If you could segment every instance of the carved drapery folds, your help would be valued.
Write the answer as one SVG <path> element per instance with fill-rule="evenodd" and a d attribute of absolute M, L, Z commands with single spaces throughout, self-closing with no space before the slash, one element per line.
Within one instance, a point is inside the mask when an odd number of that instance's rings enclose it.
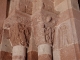
<path fill-rule="evenodd" d="M 44 29 L 45 37 L 45 41 L 48 43 L 53 44 L 54 36 L 54 28 L 55 22 L 52 17 L 47 17 L 46 19 L 46 23 L 44 25 Z"/>
<path fill-rule="evenodd" d="M 62 47 L 68 44 L 69 44 L 69 38 L 68 31 L 68 27 L 65 25 L 64 25 L 60 27 L 59 31 L 59 35 L 60 47 Z"/>
<path fill-rule="evenodd" d="M 44 33 L 45 31 L 45 40 L 48 44 L 49 43 L 53 45 L 54 35 L 54 29 L 50 27 L 46 27 L 48 28 L 45 28 Z"/>
<path fill-rule="evenodd" d="M 73 38 L 72 40 L 73 36 L 72 38 L 72 33 L 70 25 L 71 24 L 65 23 L 61 25 L 58 30 L 58 37 L 57 37 L 59 41 L 58 42 L 58 47 L 61 48 L 62 48 L 74 42 Z"/>

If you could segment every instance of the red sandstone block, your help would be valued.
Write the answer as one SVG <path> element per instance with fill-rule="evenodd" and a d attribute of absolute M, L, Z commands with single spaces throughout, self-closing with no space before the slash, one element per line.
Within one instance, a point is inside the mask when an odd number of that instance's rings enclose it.
<path fill-rule="evenodd" d="M 52 56 L 47 54 L 43 54 L 43 55 L 38 56 L 38 60 L 52 60 Z"/>
<path fill-rule="evenodd" d="M 12 53 L 1 51 L 1 59 L 4 60 L 12 60 Z"/>
<path fill-rule="evenodd" d="M 78 20 L 80 20 L 80 11 L 73 9 L 72 8 L 73 16 L 74 18 Z"/>
<path fill-rule="evenodd" d="M 77 60 L 75 49 L 73 43 L 72 45 L 62 48 L 60 51 L 61 60 Z"/>
<path fill-rule="evenodd" d="M 7 3 L 7 0 L 0 0 L 0 20 L 2 20 L 6 18 L 6 13 L 7 5 L 6 7 Z"/>
<path fill-rule="evenodd" d="M 76 44 L 74 44 L 76 56 L 77 58 L 77 60 L 80 60 L 80 46 L 77 42 Z"/>
<path fill-rule="evenodd" d="M 32 52 L 28 52 L 27 55 L 27 59 L 30 60 L 38 60 L 38 52 L 34 51 L 30 51 Z"/>
<path fill-rule="evenodd" d="M 80 20 L 74 19 L 75 23 L 76 32 L 77 34 L 78 42 L 80 39 Z"/>

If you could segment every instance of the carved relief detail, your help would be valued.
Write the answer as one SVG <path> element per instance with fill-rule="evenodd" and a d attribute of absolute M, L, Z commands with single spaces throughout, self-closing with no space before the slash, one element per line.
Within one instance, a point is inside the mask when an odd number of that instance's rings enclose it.
<path fill-rule="evenodd" d="M 20 44 L 23 45 L 27 46 L 28 47 L 29 47 L 29 43 L 31 32 L 31 31 L 30 27 L 26 27 L 25 25 L 19 23 L 18 26 L 18 31 L 19 31 L 18 35 L 20 40 Z"/>
<path fill-rule="evenodd" d="M 54 37 L 55 29 L 54 30 L 55 26 L 55 23 L 56 25 L 55 20 L 54 21 L 52 17 L 48 17 L 47 16 L 46 21 L 44 24 L 44 29 L 45 37 L 45 41 L 48 43 L 53 44 Z"/>
<path fill-rule="evenodd" d="M 70 28 L 67 24 L 63 24 L 62 27 L 61 25 L 58 31 L 58 35 L 59 41 L 58 40 L 59 44 L 59 48 L 61 48 L 68 45 L 68 44 L 72 43 L 72 41 L 71 37 L 72 39 L 71 34 L 69 27 Z"/>
<path fill-rule="evenodd" d="M 30 34 L 31 35 L 31 27 L 30 27 L 30 22 L 32 22 L 30 20 L 28 21 L 28 19 L 26 19 L 26 17 L 21 17 L 21 16 L 15 16 L 13 20 L 13 17 L 10 18 L 7 18 L 7 20 L 8 22 L 6 23 L 6 19 L 5 22 L 4 22 L 5 24 L 4 24 L 4 29 L 8 29 L 9 28 L 10 29 L 10 39 L 13 45 L 19 45 L 20 44 L 20 45 L 24 45 L 24 46 L 29 47 Z M 13 21 L 14 20 L 14 21 Z"/>

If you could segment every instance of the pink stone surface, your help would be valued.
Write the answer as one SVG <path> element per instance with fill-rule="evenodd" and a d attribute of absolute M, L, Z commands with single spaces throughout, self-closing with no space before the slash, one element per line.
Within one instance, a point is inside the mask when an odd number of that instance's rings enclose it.
<path fill-rule="evenodd" d="M 7 6 L 7 0 L 1 0 L 0 3 L 0 42 L 1 44 L 2 36 L 3 32 L 2 34 L 4 20 L 6 17 L 6 8 L 7 10 L 6 4 Z"/>
<path fill-rule="evenodd" d="M 52 60 L 52 59 L 51 55 L 48 55 L 44 54 L 39 56 L 38 55 L 38 60 Z"/>
<path fill-rule="evenodd" d="M 33 60 L 80 60 L 80 27 L 80 16 L 79 5 L 78 0 L 0 0 L 0 52 L 0 60 Z M 20 45 L 25 47 L 24 52 L 22 49 L 24 48 L 20 48 L 19 47 L 19 52 L 18 50 L 15 50 L 18 49 L 13 47 L 15 46 L 19 45 Z M 38 48 L 42 43 L 43 45 L 44 46 L 39 48 L 41 49 L 39 51 Z M 51 46 L 47 48 L 45 45 L 45 44 L 49 44 Z M 13 48 L 15 51 L 16 52 L 12 52 Z M 19 55 L 19 54 L 23 54 L 21 55 Z M 13 54 L 15 53 L 15 55 Z M 18 54 L 17 56 L 16 54 Z M 58 59 L 57 57 L 58 55 Z M 22 53 L 23 52 L 25 53 Z"/>
<path fill-rule="evenodd" d="M 61 60 L 77 60 L 76 54 L 75 50 L 74 45 L 70 45 L 70 46 L 63 48 L 60 50 L 61 58 Z"/>

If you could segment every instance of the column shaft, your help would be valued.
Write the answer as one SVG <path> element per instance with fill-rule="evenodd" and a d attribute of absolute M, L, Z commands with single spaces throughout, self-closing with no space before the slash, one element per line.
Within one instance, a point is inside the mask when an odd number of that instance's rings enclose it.
<path fill-rule="evenodd" d="M 26 53 L 26 48 L 24 46 L 18 45 L 19 46 L 15 46 L 13 47 L 12 56 L 12 60 L 25 60 L 26 55 L 25 57 Z"/>
<path fill-rule="evenodd" d="M 52 60 L 52 59 L 51 46 L 48 44 L 42 44 L 38 46 L 38 60 Z"/>

